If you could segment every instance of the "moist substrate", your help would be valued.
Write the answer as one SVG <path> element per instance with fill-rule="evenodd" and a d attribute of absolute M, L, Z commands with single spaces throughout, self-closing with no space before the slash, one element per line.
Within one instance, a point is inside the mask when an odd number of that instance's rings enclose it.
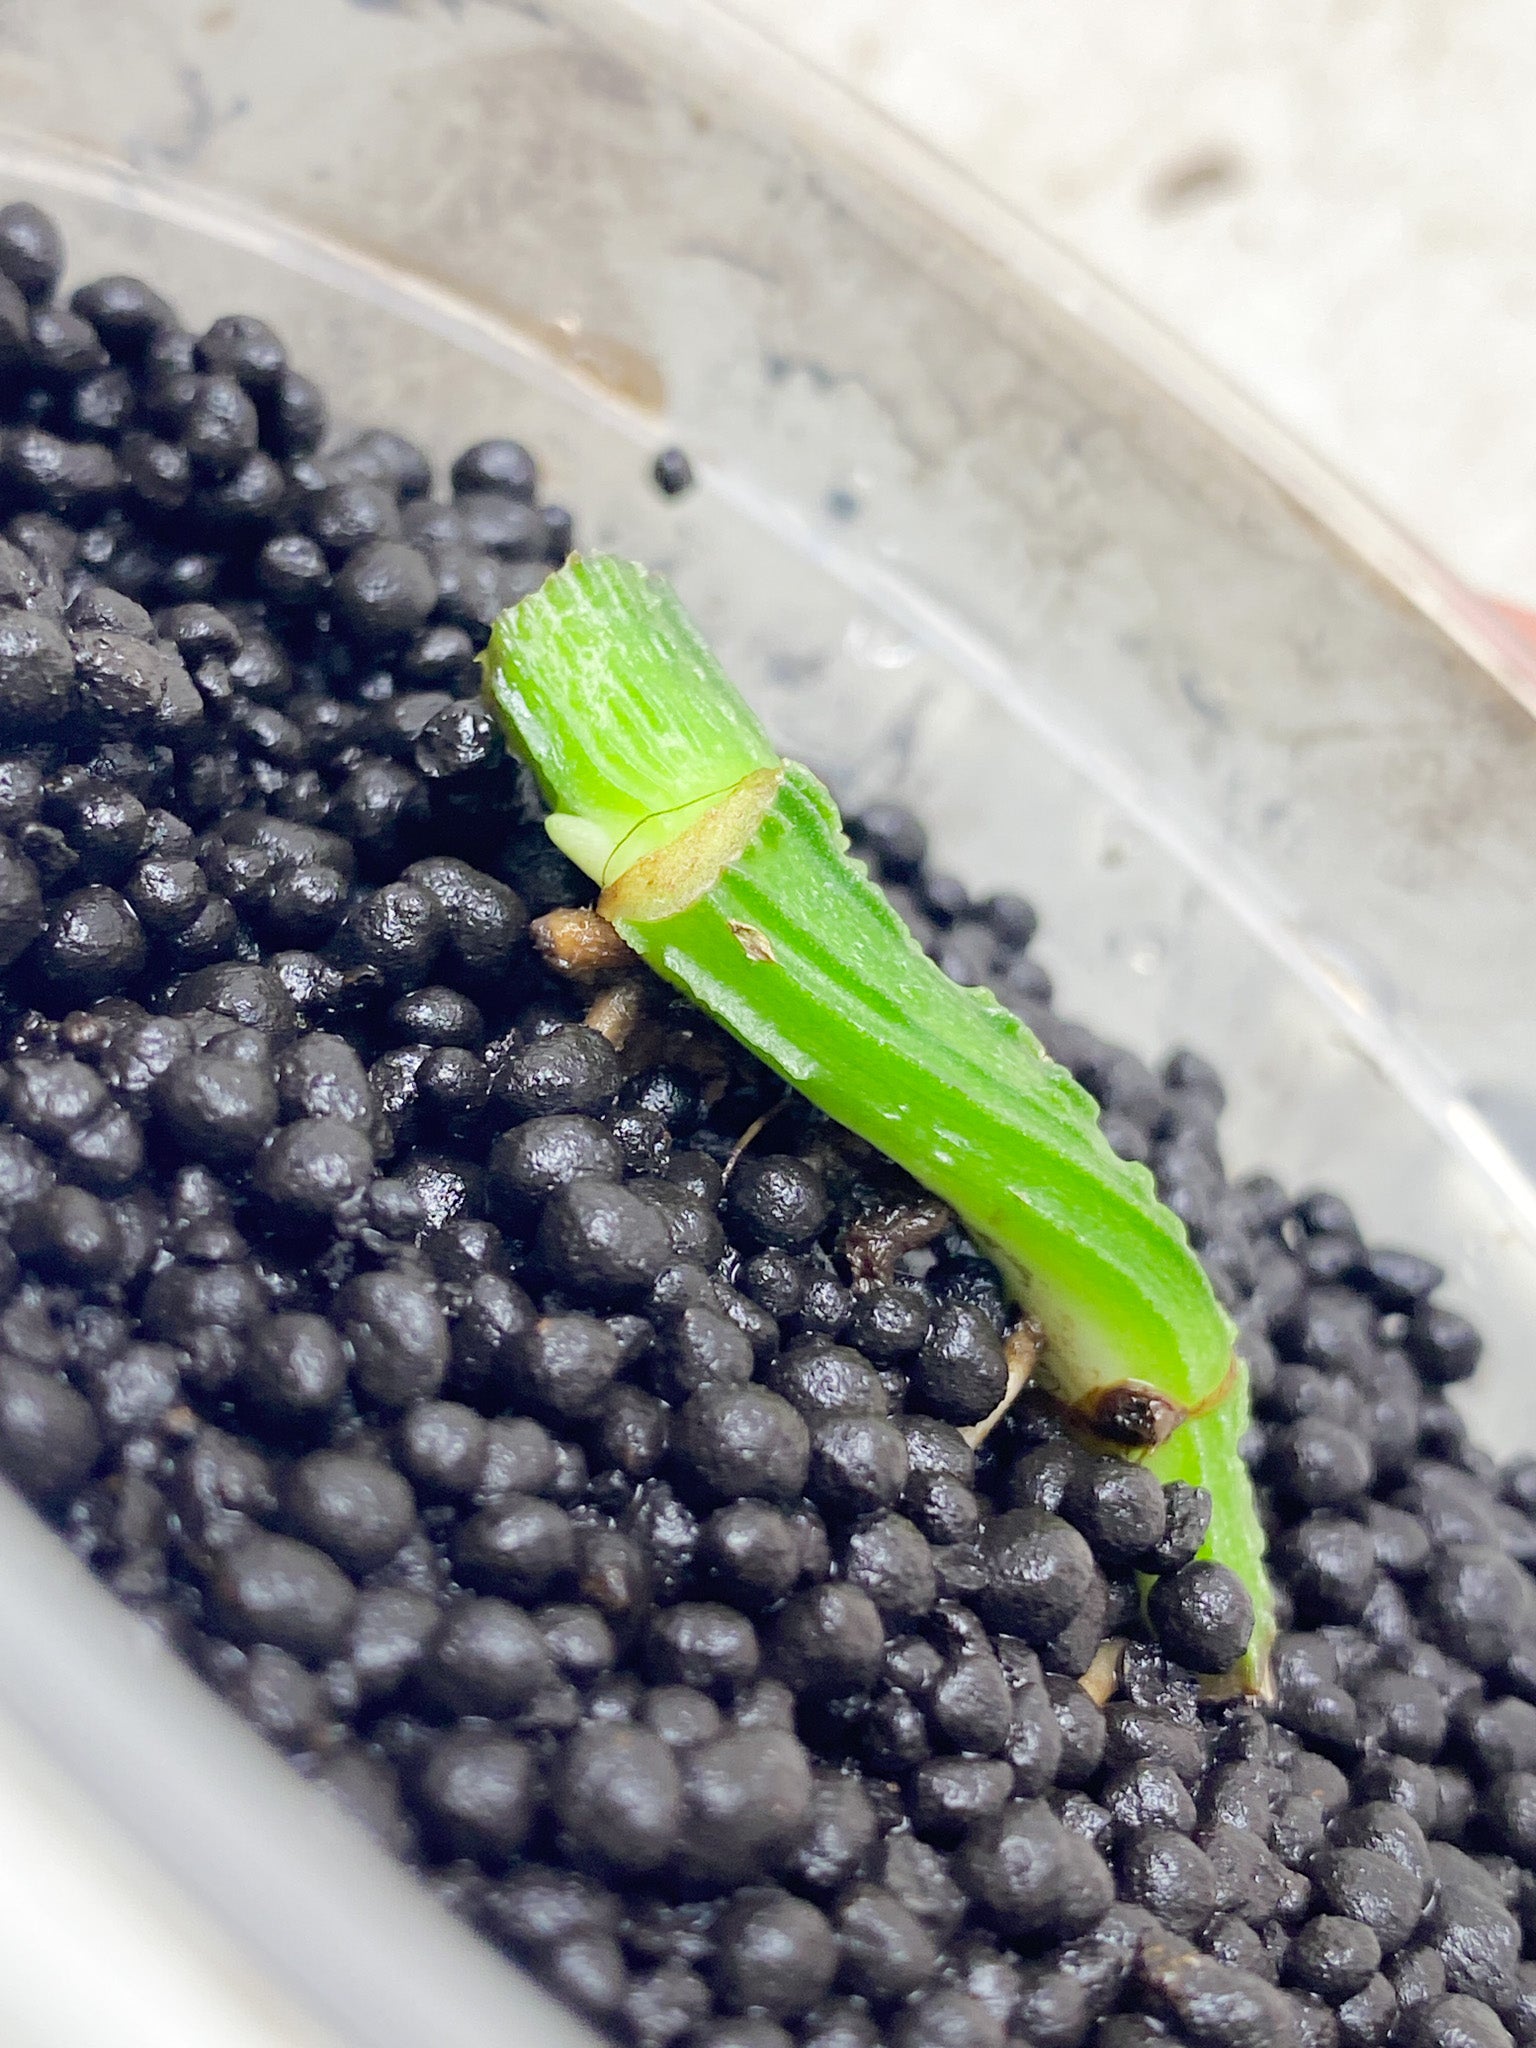
<path fill-rule="evenodd" d="M 0 1466 L 109 1588 L 446 1903 L 608 2033 L 642 2047 L 1151 2048 L 1489 2048 L 1536 2041 L 1536 1468 L 1474 1449 L 1444 1389 L 1476 1365 L 1476 1331 L 1437 1303 L 1434 1264 L 1366 1241 L 1344 1201 L 1223 1174 L 1217 1074 L 1187 1051 L 1156 1072 L 1054 1014 L 1028 904 L 934 872 L 916 819 L 890 806 L 864 812 L 856 839 L 929 952 L 961 982 L 991 984 L 1099 1099 L 1112 1142 L 1150 1164 L 1240 1327 L 1257 1403 L 1250 1439 L 1283 1619 L 1272 1710 L 1211 1695 L 1247 1621 L 1226 1575 L 1194 1561 L 1209 1503 L 1078 1445 L 1033 1394 L 974 1456 L 960 1433 L 995 1397 L 1005 1309 L 996 1274 L 942 1212 L 657 985 L 633 980 L 573 911 L 591 892 L 542 835 L 532 793 L 476 699 L 475 655 L 493 616 L 565 556 L 573 527 L 510 439 L 466 449 L 437 497 L 424 455 L 385 429 L 328 439 L 326 402 L 262 321 L 233 315 L 194 335 L 148 284 L 107 277 L 59 299 L 60 238 L 30 206 L 0 210 L 0 1024 Z"/>

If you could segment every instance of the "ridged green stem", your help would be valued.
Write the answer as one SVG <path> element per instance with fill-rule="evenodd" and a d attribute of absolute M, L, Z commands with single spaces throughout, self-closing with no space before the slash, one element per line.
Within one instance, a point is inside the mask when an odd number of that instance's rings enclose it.
<path fill-rule="evenodd" d="M 804 767 L 783 761 L 664 583 L 621 561 L 573 561 L 497 622 L 485 664 L 490 697 L 550 803 L 549 834 L 603 889 L 598 904 L 638 954 L 827 1114 L 871 1142 L 947 1203 L 1000 1267 L 1014 1300 L 1044 1332 L 1037 1379 L 1100 1435 L 1135 1435 L 1161 1478 L 1188 1478 L 1211 1490 L 1214 1517 L 1203 1554 L 1230 1565 L 1250 1588 L 1257 1622 L 1242 1675 L 1259 1685 L 1274 1627 L 1261 1532 L 1238 1442 L 1247 1417 L 1246 1373 L 1233 1354 L 1233 1332 L 1176 1216 L 1159 1202 L 1147 1168 L 1120 1160 L 1100 1133 L 1096 1103 L 988 991 L 957 987 L 927 957 L 848 848 L 832 798 Z"/>

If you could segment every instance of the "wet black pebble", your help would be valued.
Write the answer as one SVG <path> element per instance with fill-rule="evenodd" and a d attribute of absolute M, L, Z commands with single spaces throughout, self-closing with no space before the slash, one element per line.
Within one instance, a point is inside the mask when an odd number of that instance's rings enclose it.
<path fill-rule="evenodd" d="M 1424 1903 L 1424 1886 L 1417 1876 L 1393 1857 L 1370 1849 L 1349 1847 L 1321 1852 L 1311 1866 L 1313 1884 L 1332 1911 L 1369 1926 L 1385 1954 L 1391 1954 L 1411 1936 Z"/>
<path fill-rule="evenodd" d="M 1228 1671 L 1246 1649 L 1253 1630 L 1254 1612 L 1251 1596 L 1233 1571 L 1223 1565 L 1196 1561 L 1156 1580 L 1148 1600 L 1148 1616 L 1168 1652 L 1193 1671 L 1216 1673 Z"/>
<path fill-rule="evenodd" d="M 789 1155 L 747 1153 L 737 1163 L 728 1189 L 728 1215 L 749 1240 L 766 1246 L 790 1248 L 804 1244 L 816 1236 L 827 1221 L 830 1207 L 819 1174 L 804 1161 Z"/>
<path fill-rule="evenodd" d="M 1404 2031 L 1413 2048 L 1505 2048 L 1511 2038 L 1495 2012 L 1483 2001 L 1464 1995 L 1450 1995 L 1428 2000 L 1414 2011 Z"/>
<path fill-rule="evenodd" d="M 520 1392 L 533 1413 L 572 1420 L 598 1412 L 622 1362 L 621 1344 L 609 1324 L 587 1315 L 554 1315 L 541 1318 L 524 1332 L 516 1348 L 516 1381 Z"/>
<path fill-rule="evenodd" d="M 911 1383 L 914 1396 L 933 1414 L 957 1424 L 977 1422 L 988 1416 L 1002 1398 L 1007 1386 L 1007 1366 L 995 1327 L 984 1312 L 961 1301 L 949 1301 L 940 1306 L 918 1357 Z"/>
<path fill-rule="evenodd" d="M 809 1471 L 810 1439 L 805 1423 L 783 1398 L 758 1388 L 705 1388 L 690 1398 L 677 1418 L 674 1438 L 679 1464 L 686 1477 L 714 1500 L 727 1502 L 745 1497 L 790 1500 L 803 1492 Z"/>
<path fill-rule="evenodd" d="M 451 1354 L 450 1328 L 431 1282 L 405 1269 L 359 1275 L 337 1292 L 332 1318 L 352 1352 L 354 1378 L 365 1395 L 387 1407 L 402 1407 L 410 1401 L 435 1394 L 443 1381 Z"/>
<path fill-rule="evenodd" d="M 325 1450 L 301 1459 L 290 1473 L 284 1492 L 285 1511 L 294 1529 L 353 1573 L 362 1573 L 387 1562 L 399 1550 L 415 1523 L 415 1501 L 409 1485 L 394 1468 L 375 1459 Z"/>
<path fill-rule="evenodd" d="M 1019 1800 L 971 1830 L 955 1858 L 955 1875 L 974 1905 L 1005 1935 L 1013 1938 L 1049 1933 L 1059 1939 L 1079 1934 L 1094 1923 L 1113 1899 L 1113 1884 L 1103 1863 L 1080 1838 L 1070 1835 L 1042 1801 Z"/>
<path fill-rule="evenodd" d="M 1082 1462 L 1069 1479 L 1060 1510 L 1080 1530 L 1100 1557 L 1131 1561 L 1156 1549 L 1165 1539 L 1168 1517 L 1164 1490 L 1152 1473 L 1123 1459 L 1101 1458 Z"/>
<path fill-rule="evenodd" d="M 526 1743 L 488 1729 L 462 1729 L 444 1736 L 433 1747 L 419 1775 L 419 1800 L 439 1850 L 447 1856 L 477 1856 L 496 1861 L 514 1856 L 527 1838 L 539 1805 L 536 1755 Z"/>
<path fill-rule="evenodd" d="M 426 557 L 405 543 L 383 538 L 352 553 L 334 580 L 333 601 L 348 629 L 360 640 L 378 644 L 398 642 L 424 623 L 437 601 L 437 585 Z"/>
<path fill-rule="evenodd" d="M 533 501 L 537 482 L 537 470 L 534 458 L 523 445 L 513 439 L 499 438 L 481 441 L 464 450 L 453 463 L 450 474 L 451 486 L 457 495 L 486 492 L 499 493 L 526 502 Z"/>
<path fill-rule="evenodd" d="M 621 1724 L 595 1724 L 576 1731 L 562 1752 L 554 1794 L 555 1814 L 578 1856 L 620 1873 L 643 1873 L 657 1868 L 675 1852 L 683 1811 L 683 1783 L 678 1766 L 668 1745 L 648 1729 Z"/>
<path fill-rule="evenodd" d="M 48 300 L 64 266 L 64 246 L 59 230 L 49 215 L 31 203 L 18 201 L 0 207 L 0 271 L 19 289 L 25 299 L 34 304 Z"/>
<path fill-rule="evenodd" d="M 761 1655 L 755 1628 L 737 1609 L 717 1602 L 682 1602 L 658 1613 L 647 1632 L 646 1659 L 651 1676 L 663 1682 L 685 1685 L 704 1692 L 719 1691 L 724 1695 L 756 1678 Z"/>
<path fill-rule="evenodd" d="M 523 1708 L 552 1682 L 554 1674 L 549 1652 L 538 1629 L 520 1607 L 495 1597 L 462 1597 L 448 1610 L 426 1644 L 420 1667 L 420 1688 L 431 1703 L 458 1715 L 499 1717 Z"/>
<path fill-rule="evenodd" d="M 256 1403 L 278 1416 L 302 1416 L 327 1411 L 335 1405 L 345 1387 L 348 1365 L 341 1339 L 326 1319 L 308 1312 L 276 1314 L 259 1323 L 247 1341 L 245 1389 Z"/>
<path fill-rule="evenodd" d="M 700 1562 L 724 1594 L 749 1613 L 771 1604 L 792 1590 L 801 1573 L 801 1546 L 794 1526 L 781 1511 L 765 1501 L 748 1499 L 717 1509 L 703 1526 L 699 1551 Z"/>
<path fill-rule="evenodd" d="M 1286 1951 L 1284 1968 L 1287 1979 L 1303 1989 L 1317 1993 L 1336 2007 L 1366 1988 L 1381 1965 L 1381 1945 L 1370 1928 L 1359 1921 L 1321 1913 L 1295 1933 Z"/>
<path fill-rule="evenodd" d="M 836 1415 L 818 1417 L 812 1426 L 810 1472 L 807 1485 L 810 1495 L 825 1512 L 858 1515 L 896 1504 L 909 1476 L 905 1441 L 895 1425 L 879 1415 Z"/>
<path fill-rule="evenodd" d="M 280 1535 L 256 1534 L 234 1545 L 216 1565 L 210 1590 L 215 1613 L 237 1641 L 271 1643 L 308 1662 L 323 1659 L 339 1647 L 356 1604 L 356 1591 L 338 1566 L 313 1545 Z"/>
<path fill-rule="evenodd" d="M 96 1461 L 100 1448 L 99 1434 L 87 1402 L 72 1388 L 15 1360 L 0 1362 L 0 1470 L 34 1502 L 47 1505 L 80 1484 Z"/>
<path fill-rule="evenodd" d="M 614 1051 L 602 1035 L 581 1025 L 562 1025 L 512 1052 L 496 1071 L 495 1098 L 514 1114 L 521 1116 L 568 1114 L 607 1105 L 617 1093 L 620 1076 Z"/>
<path fill-rule="evenodd" d="M 839 1964 L 839 1946 L 827 1919 L 814 1905 L 785 1892 L 742 1892 L 716 1927 L 713 1981 L 716 1994 L 728 2011 L 760 2010 L 781 2021 L 797 2019 L 817 2005 L 830 1988 Z"/>
<path fill-rule="evenodd" d="M 886 1632 L 878 1609 L 868 1595 L 854 1587 L 829 1582 L 795 1596 L 777 1615 L 772 1636 L 770 1667 L 795 1693 L 817 1699 L 836 1698 L 857 1692 L 871 1684 L 880 1670 Z"/>
<path fill-rule="evenodd" d="M 933 1938 L 910 1911 L 888 1891 L 869 1883 L 853 1887 L 838 1903 L 835 1919 L 841 1959 L 840 1977 L 850 1991 L 883 2005 L 917 1990 L 933 1976 L 939 1957 Z"/>
<path fill-rule="evenodd" d="M 1038 1645 L 1049 1640 L 1080 1611 L 1095 1582 L 1096 1572 L 1092 1552 L 1080 1534 L 1061 1518 L 1038 1509 L 1022 1507 L 993 1518 L 983 1528 L 980 1552 L 985 1581 L 979 1596 L 981 1610 L 994 1626 Z"/>
<path fill-rule="evenodd" d="M 278 1094 L 271 1066 L 219 1056 L 218 1049 L 177 1060 L 161 1078 L 154 1092 L 155 1109 L 163 1127 L 187 1156 L 215 1166 L 249 1159 L 272 1130 L 278 1118 Z"/>
<path fill-rule="evenodd" d="M 460 1577 L 475 1589 L 524 1602 L 541 1600 L 569 1582 L 576 1566 L 576 1538 L 570 1519 L 558 1503 L 515 1492 L 506 1492 L 476 1514 L 458 1533 L 454 1555 Z"/>
<path fill-rule="evenodd" d="M 266 1198 L 279 1221 L 301 1228 L 329 1217 L 364 1188 L 374 1172 L 374 1156 L 367 1139 L 350 1124 L 338 1118 L 321 1118 L 293 1124 L 270 1136 L 263 1144 L 252 1171 L 253 1186 Z"/>
<path fill-rule="evenodd" d="M 537 1238 L 539 1254 L 553 1279 L 584 1297 L 629 1299 L 646 1289 L 672 1260 L 673 1250 L 667 1229 L 656 1209 L 630 1188 L 597 1178 L 578 1178 L 557 1189 L 545 1202 Z"/>
<path fill-rule="evenodd" d="M 688 1749 L 683 1757 L 685 1860 L 703 1875 L 736 1880 L 773 1865 L 801 1836 L 809 1811 L 811 1788 L 810 1762 L 799 1740 L 785 1730 L 771 1728 L 727 1732 Z"/>

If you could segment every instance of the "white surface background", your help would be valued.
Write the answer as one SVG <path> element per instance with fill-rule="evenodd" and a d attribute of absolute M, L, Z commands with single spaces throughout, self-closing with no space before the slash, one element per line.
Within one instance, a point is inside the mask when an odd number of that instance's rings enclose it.
<path fill-rule="evenodd" d="M 729 0 L 733 10 L 841 77 L 1002 194 L 1170 326 L 1471 581 L 1502 597 L 1536 606 L 1536 9 L 1520 0 L 1020 0 Z"/>

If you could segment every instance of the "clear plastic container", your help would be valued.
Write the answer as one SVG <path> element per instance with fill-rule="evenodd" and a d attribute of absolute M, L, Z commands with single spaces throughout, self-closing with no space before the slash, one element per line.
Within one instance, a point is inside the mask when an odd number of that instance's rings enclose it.
<path fill-rule="evenodd" d="M 192 324 L 236 307 L 265 314 L 356 417 L 399 425 L 441 456 L 483 432 L 514 431 L 536 448 L 587 543 L 637 552 L 670 572 L 787 749 L 820 764 L 847 796 L 900 795 L 924 813 L 945 866 L 1035 898 L 1062 1006 L 1150 1056 L 1181 1040 L 1214 1057 L 1230 1080 L 1230 1160 L 1345 1190 L 1372 1236 L 1432 1250 L 1489 1336 L 1489 1363 L 1469 1406 L 1496 1448 L 1536 1442 L 1523 1380 L 1536 1303 L 1536 678 L 1495 618 L 1055 249 L 839 94 L 709 8 L 671 0 L 417 0 L 12 0 L 0 90 L 0 188 L 52 207 L 69 233 L 73 275 L 136 268 L 174 296 Z M 124 1952 L 210 1972 L 231 2039 L 428 2044 L 578 2038 L 581 2030 L 421 1899 L 136 1631 L 17 1504 L 1 1498 L 0 1781 L 59 1798 L 56 1832 L 153 1927 Z M 647 479 L 651 455 L 676 439 L 693 455 L 699 488 L 667 502 Z"/>

